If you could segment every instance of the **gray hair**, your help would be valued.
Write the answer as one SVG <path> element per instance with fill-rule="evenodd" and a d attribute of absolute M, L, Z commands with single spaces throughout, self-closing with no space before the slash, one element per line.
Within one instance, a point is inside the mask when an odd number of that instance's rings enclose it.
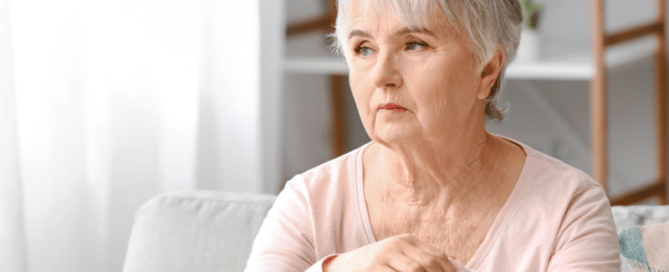
<path fill-rule="evenodd" d="M 506 68 L 510 62 L 514 59 L 520 38 L 520 34 L 522 26 L 522 10 L 518 0 L 360 0 L 366 6 L 366 12 L 373 12 L 375 16 L 383 16 L 385 11 L 394 11 L 403 23 L 410 27 L 422 26 L 427 24 L 427 19 L 436 16 L 445 16 L 447 21 L 469 40 L 469 48 L 481 69 L 496 50 L 503 48 L 505 60 L 498 77 L 489 95 L 485 101 L 485 116 L 490 120 L 502 121 L 505 109 L 497 107 L 497 102 Z M 335 33 L 331 35 L 334 39 L 333 47 L 345 56 L 348 62 L 350 53 L 346 49 L 348 26 L 351 10 L 351 2 L 357 0 L 337 0 L 338 10 Z"/>

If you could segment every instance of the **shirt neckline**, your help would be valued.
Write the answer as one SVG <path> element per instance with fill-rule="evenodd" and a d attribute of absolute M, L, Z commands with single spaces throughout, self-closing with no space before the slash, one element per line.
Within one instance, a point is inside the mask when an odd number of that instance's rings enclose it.
<path fill-rule="evenodd" d="M 377 241 L 374 235 L 371 227 L 371 223 L 366 202 L 364 195 L 363 178 L 363 171 L 362 158 L 364 151 L 374 142 L 370 140 L 370 142 L 361 147 L 356 155 L 355 164 L 355 177 L 353 180 L 354 184 L 353 188 L 356 188 L 356 193 L 358 201 L 358 208 L 363 229 L 367 239 L 368 245 Z"/>
<path fill-rule="evenodd" d="M 526 182 L 531 179 L 530 175 L 532 166 L 534 163 L 535 151 L 530 147 L 524 144 L 504 136 L 496 135 L 521 147 L 524 151 L 526 155 L 526 159 L 518 179 L 511 193 L 497 215 L 483 241 L 472 256 L 468 263 L 463 266 L 468 269 L 475 270 L 479 267 L 490 251 L 494 242 L 498 240 L 504 228 L 508 225 L 506 222 L 517 209 L 517 199 L 521 199 L 524 194 L 523 188 Z M 366 236 L 368 244 L 377 242 L 373 232 L 366 202 L 364 195 L 362 158 L 364 151 L 374 142 L 372 141 L 359 148 L 355 158 L 355 177 L 353 180 L 354 184 L 353 188 L 356 188 L 356 192 L 360 222 Z"/>

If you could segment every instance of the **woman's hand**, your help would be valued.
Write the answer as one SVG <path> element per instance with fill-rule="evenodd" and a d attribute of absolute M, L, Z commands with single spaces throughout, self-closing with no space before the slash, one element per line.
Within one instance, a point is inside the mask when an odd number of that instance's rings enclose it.
<path fill-rule="evenodd" d="M 380 241 L 337 256 L 324 267 L 324 272 L 335 272 L 382 271 L 415 272 L 421 271 L 438 272 L 456 272 L 456 266 L 451 263 L 446 255 L 430 245 L 417 239 L 413 235 L 407 234 L 402 234 L 385 239 Z"/>

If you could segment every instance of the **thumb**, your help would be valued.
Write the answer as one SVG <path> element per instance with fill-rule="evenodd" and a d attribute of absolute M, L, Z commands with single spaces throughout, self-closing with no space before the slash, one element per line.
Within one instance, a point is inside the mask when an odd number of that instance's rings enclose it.
<path fill-rule="evenodd" d="M 449 261 L 450 261 L 453 266 L 455 267 L 457 272 L 473 272 L 473 271 L 466 268 L 459 262 L 453 258 L 449 256 L 447 256 Z"/>

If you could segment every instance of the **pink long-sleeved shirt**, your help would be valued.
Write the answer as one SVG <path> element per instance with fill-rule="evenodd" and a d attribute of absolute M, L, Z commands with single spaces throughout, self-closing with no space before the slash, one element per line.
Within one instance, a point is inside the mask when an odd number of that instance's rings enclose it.
<path fill-rule="evenodd" d="M 518 142 L 524 148 L 527 158 L 518 181 L 507 201 L 501 209 L 484 240 L 471 259 L 460 271 L 620 271 L 619 246 L 614 223 L 608 199 L 602 187 L 591 178 L 578 170 Z M 367 144 L 347 154 L 312 169 L 291 179 L 280 194 L 264 222 L 254 243 L 246 272 L 267 271 L 322 271 L 322 262 L 326 257 L 345 252 L 376 242 L 371 226 L 363 191 L 362 170 L 362 154 Z"/>

